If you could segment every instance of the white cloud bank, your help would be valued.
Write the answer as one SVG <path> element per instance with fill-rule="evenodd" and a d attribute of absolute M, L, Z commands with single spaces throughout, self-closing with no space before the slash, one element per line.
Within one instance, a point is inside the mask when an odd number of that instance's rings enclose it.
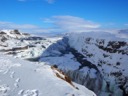
<path fill-rule="evenodd" d="M 0 30 L 6 30 L 4 29 L 10 30 L 17 29 L 22 31 L 25 32 L 37 34 L 41 32 L 48 33 L 46 32 L 50 32 L 49 29 L 42 28 L 38 26 L 30 24 L 18 24 L 11 22 L 0 21 Z"/>
<path fill-rule="evenodd" d="M 2 28 L 6 29 L 4 28 L 9 29 L 35 29 L 39 27 L 31 24 L 17 24 L 10 22 L 4 22 L 0 21 L 0 28 Z"/>
<path fill-rule="evenodd" d="M 54 25 L 58 28 L 68 32 L 83 32 L 87 30 L 90 30 L 99 28 L 101 25 L 97 23 L 95 23 L 91 21 L 86 20 L 82 18 L 73 16 L 54 16 L 50 18 L 46 18 L 44 21 L 45 23 L 49 23 Z"/>
<path fill-rule="evenodd" d="M 84 19 L 79 17 L 73 16 L 51 16 L 53 17 L 43 19 L 42 26 L 44 27 L 40 27 L 32 24 L 17 24 L 12 22 L 8 22 L 0 21 L 0 30 L 7 29 L 18 29 L 24 32 L 32 33 L 37 34 L 48 34 L 46 33 L 53 34 L 66 32 L 88 32 L 93 31 L 98 32 L 96 31 L 108 32 L 116 34 L 119 29 L 106 29 L 102 28 L 103 24 L 102 27 L 100 24 L 90 21 Z M 45 24 L 50 26 L 45 27 Z M 43 23 L 44 21 L 44 25 Z"/>
<path fill-rule="evenodd" d="M 97 23 L 83 19 L 83 18 L 72 16 L 51 16 L 53 17 L 44 19 L 44 24 L 48 25 L 47 24 L 51 25 L 51 26 L 46 28 L 44 25 L 44 27 L 40 27 L 35 25 L 29 24 L 17 24 L 12 22 L 8 22 L 0 21 L 0 30 L 5 29 L 18 29 L 24 32 L 34 33 L 37 34 L 50 33 L 54 34 L 55 33 L 70 32 L 82 32 L 91 31 L 95 31 L 97 30 L 98 32 L 101 25 Z"/>

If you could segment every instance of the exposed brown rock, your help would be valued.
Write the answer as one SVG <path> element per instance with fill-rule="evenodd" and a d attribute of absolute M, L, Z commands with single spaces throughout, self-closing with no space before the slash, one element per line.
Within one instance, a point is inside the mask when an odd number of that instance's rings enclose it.
<path fill-rule="evenodd" d="M 53 66 L 51 66 L 52 71 L 53 70 L 57 77 L 67 82 L 72 86 L 77 89 L 78 89 L 77 86 L 76 88 L 74 84 L 73 84 L 71 79 L 61 71 Z M 62 77 L 62 75 L 63 75 L 63 76 Z"/>

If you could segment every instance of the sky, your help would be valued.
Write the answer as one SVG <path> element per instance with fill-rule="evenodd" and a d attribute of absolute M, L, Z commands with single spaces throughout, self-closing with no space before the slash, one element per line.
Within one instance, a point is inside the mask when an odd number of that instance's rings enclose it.
<path fill-rule="evenodd" d="M 126 29 L 128 29 L 128 0 L 0 0 L 0 30 L 5 29 L 18 29 L 26 32 L 35 33 L 44 33 L 71 32 L 81 32 L 91 30 L 97 30 L 101 29 L 105 30 Z"/>

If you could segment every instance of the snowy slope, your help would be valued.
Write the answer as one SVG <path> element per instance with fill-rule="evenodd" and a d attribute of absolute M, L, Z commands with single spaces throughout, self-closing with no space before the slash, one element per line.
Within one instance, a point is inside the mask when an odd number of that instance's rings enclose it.
<path fill-rule="evenodd" d="M 128 94 L 128 88 L 127 84 L 128 80 L 128 72 L 127 68 L 128 68 L 127 62 L 128 58 L 128 40 L 123 38 L 116 37 L 115 35 L 109 33 L 101 32 L 90 32 L 88 33 L 72 33 L 53 44 L 52 44 L 45 50 L 40 58 L 40 61 L 45 62 L 46 62 L 51 65 L 57 65 L 59 69 L 63 70 L 66 74 L 72 78 L 72 80 L 78 83 L 83 85 L 92 90 L 99 96 L 110 96 L 108 95 L 117 96 L 122 96 Z"/>
<path fill-rule="evenodd" d="M 55 72 L 54 74 L 54 70 L 51 69 L 51 67 L 43 63 L 42 64 L 34 63 L 30 63 L 30 62 L 17 59 L 11 58 L 13 57 L 8 57 L 4 55 L 0 55 L 0 92 L 0 96 L 97 96 L 92 92 L 90 91 L 86 88 L 77 84 L 73 83 L 75 87 L 76 86 L 80 89 L 77 89 L 75 88 L 65 81 L 59 78 L 57 78 Z"/>
<path fill-rule="evenodd" d="M 14 30 L 4 30 L 0 31 L 0 51 L 5 53 L 6 54 L 11 55 L 15 57 L 23 58 L 27 59 L 32 58 L 36 58 L 42 54 L 42 51 L 46 49 L 51 43 L 51 41 L 50 40 L 43 37 L 41 37 L 25 34 L 25 35 L 22 33 L 18 31 L 18 34 L 14 34 L 12 33 L 16 31 Z"/>

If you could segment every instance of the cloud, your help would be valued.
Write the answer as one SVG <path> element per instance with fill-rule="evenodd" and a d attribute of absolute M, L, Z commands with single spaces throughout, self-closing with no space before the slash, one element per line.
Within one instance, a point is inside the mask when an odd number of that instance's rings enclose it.
<path fill-rule="evenodd" d="M 79 17 L 73 16 L 53 16 L 49 18 L 40 19 L 43 20 L 43 24 L 41 24 L 45 26 L 44 27 L 36 26 L 38 25 L 28 24 L 17 24 L 12 22 L 0 21 L 0 30 L 7 29 L 18 29 L 22 31 L 22 32 L 26 32 L 30 33 L 39 34 L 48 33 L 53 34 L 58 33 L 73 32 L 89 32 L 91 31 L 100 32 L 98 31 L 103 32 L 108 32 L 116 34 L 117 33 L 117 29 L 113 29 L 111 28 L 107 29 L 102 27 L 103 25 L 101 26 L 100 24 L 87 20 L 84 19 Z"/>
<path fill-rule="evenodd" d="M 83 32 L 87 30 L 96 29 L 100 27 L 101 25 L 88 20 L 83 19 L 83 18 L 72 16 L 52 16 L 54 17 L 44 19 L 44 22 L 47 23 L 52 23 L 55 27 L 64 30 L 62 31 L 73 32 Z"/>
<path fill-rule="evenodd" d="M 123 24 L 126 26 L 128 26 L 128 22 L 127 24 Z"/>
<path fill-rule="evenodd" d="M 53 4 L 55 1 L 56 0 L 44 0 L 50 4 Z"/>
<path fill-rule="evenodd" d="M 1 28 L 14 29 L 34 29 L 39 27 L 31 24 L 17 24 L 10 22 L 2 22 L 1 20 L 0 25 Z"/>
<path fill-rule="evenodd" d="M 8 22 L 0 21 L 0 30 L 5 30 L 3 29 L 7 30 L 11 30 L 16 29 L 20 30 L 24 32 L 34 33 L 35 34 L 42 33 L 46 33 L 51 31 L 51 29 L 48 29 L 40 27 L 35 25 L 29 24 L 17 24 L 12 22 Z"/>
<path fill-rule="evenodd" d="M 21 2 L 27 1 L 25 0 L 17 0 Z"/>
<path fill-rule="evenodd" d="M 67 16 L 51 16 L 53 17 L 43 19 L 43 21 L 44 23 L 52 25 L 51 28 L 53 29 L 49 31 L 55 32 L 56 32 L 56 31 L 61 33 L 62 32 L 88 32 L 92 31 L 97 32 L 108 32 L 113 34 L 117 34 L 119 29 L 121 28 L 108 28 L 104 27 L 105 25 L 105 24 L 102 24 L 102 25 L 98 23 L 88 20 L 83 19 L 85 18 L 80 18 L 80 17 L 65 15 Z M 114 26 L 117 24 L 115 23 L 107 23 L 106 22 L 106 26 Z"/>
<path fill-rule="evenodd" d="M 56 1 L 54 0 L 42 0 L 40 1 L 44 1 L 50 4 L 52 4 Z M 31 1 L 38 1 L 36 0 L 16 0 L 20 2 Z"/>

